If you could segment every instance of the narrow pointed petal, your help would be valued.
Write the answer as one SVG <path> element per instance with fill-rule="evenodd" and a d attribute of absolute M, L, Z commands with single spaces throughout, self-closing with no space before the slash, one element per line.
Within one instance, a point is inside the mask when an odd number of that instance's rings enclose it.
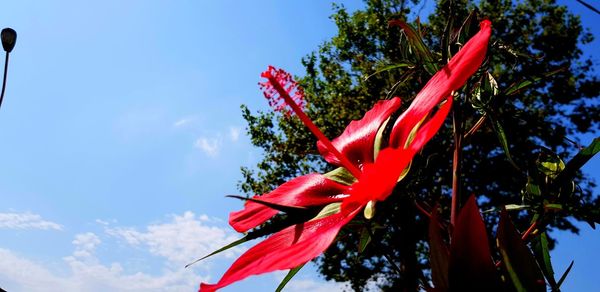
<path fill-rule="evenodd" d="M 359 168 L 361 164 L 373 162 L 373 146 L 377 132 L 385 120 L 400 107 L 401 103 L 400 98 L 395 97 L 390 100 L 382 100 L 376 103 L 371 110 L 366 113 L 361 120 L 353 121 L 349 124 L 341 135 L 332 141 L 333 146 L 337 149 L 354 164 Z M 342 166 L 337 157 L 326 148 L 324 144 L 319 141 L 317 145 L 319 151 L 326 161 L 337 166 Z"/>
<path fill-rule="evenodd" d="M 485 57 L 491 32 L 491 21 L 485 20 L 480 23 L 480 31 L 468 41 L 458 53 L 450 60 L 448 64 L 434 75 L 417 95 L 410 106 L 396 122 L 390 139 L 392 147 L 403 147 L 412 129 L 443 99 L 451 95 L 451 92 L 456 90 L 463 86 L 470 76 L 474 74 L 480 66 Z"/>
<path fill-rule="evenodd" d="M 338 202 L 342 200 L 342 196 L 346 191 L 348 187 L 327 178 L 323 175 L 315 173 L 295 178 L 283 184 L 276 189 L 269 193 L 261 196 L 255 196 L 255 198 L 268 202 L 280 205 L 300 207 L 304 207 L 324 205 L 334 202 Z M 279 212 L 262 204 L 248 201 L 243 210 L 230 213 L 229 222 L 234 229 L 239 232 L 244 232 L 261 224 L 268 220 Z"/>
<path fill-rule="evenodd" d="M 360 211 L 360 206 L 355 205 L 350 209 L 322 218 L 289 227 L 275 234 L 251 248 L 239 257 L 226 272 L 217 284 L 201 284 L 200 292 L 211 292 L 252 275 L 257 275 L 273 271 L 293 268 L 312 260 L 328 248 L 337 235 L 340 229 Z"/>
<path fill-rule="evenodd" d="M 431 119 L 424 125 L 419 128 L 415 137 L 409 146 L 415 153 L 421 150 L 430 139 L 438 132 L 440 128 L 443 124 L 450 111 L 452 106 L 453 100 L 452 96 L 448 96 L 445 103 L 441 105 L 439 109 Z"/>

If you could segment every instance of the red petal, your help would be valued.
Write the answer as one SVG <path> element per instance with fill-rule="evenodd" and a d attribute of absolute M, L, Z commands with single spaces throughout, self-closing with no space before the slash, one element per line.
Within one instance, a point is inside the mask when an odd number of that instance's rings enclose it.
<path fill-rule="evenodd" d="M 368 111 L 361 120 L 353 121 L 349 124 L 341 135 L 332 141 L 333 145 L 356 166 L 360 168 L 361 164 L 373 162 L 373 146 L 376 135 L 382 123 L 395 111 L 401 106 L 401 100 L 396 97 L 390 100 L 382 100 L 376 103 L 371 110 Z M 342 166 L 339 160 L 319 141 L 317 145 L 319 151 L 326 161 L 337 166 Z"/>
<path fill-rule="evenodd" d="M 383 199 L 390 195 L 402 171 L 408 164 L 412 157 L 410 149 L 404 149 L 384 148 L 378 155 L 375 163 L 368 163 L 363 166 L 363 173 L 360 180 L 351 186 L 350 195 L 343 203 L 343 206 L 352 203 L 365 204 L 369 201 L 381 198 Z"/>
<path fill-rule="evenodd" d="M 355 216 L 362 206 L 355 205 L 354 208 L 323 218 L 292 226 L 285 229 L 275 234 L 251 248 L 238 258 L 226 272 L 217 284 L 201 284 L 200 291 L 205 292 L 214 291 L 252 275 L 256 275 L 277 270 L 291 269 L 312 260 L 326 250 L 333 241 L 341 228 Z"/>
<path fill-rule="evenodd" d="M 339 195 L 347 193 L 347 186 L 338 183 L 325 177 L 324 175 L 314 173 L 295 178 L 283 184 L 276 189 L 269 193 L 261 196 L 255 196 L 255 198 L 268 202 L 281 205 L 303 207 L 325 205 L 329 203 L 342 201 L 342 199 Z M 247 202 L 244 209 L 230 214 L 229 223 L 237 232 L 244 232 L 263 223 L 278 213 L 278 211 L 261 204 L 253 202 Z"/>
<path fill-rule="evenodd" d="M 489 20 L 485 20 L 480 23 L 481 30 L 468 41 L 458 53 L 450 60 L 448 64 L 434 75 L 417 95 L 409 107 L 397 121 L 392 132 L 391 139 L 391 145 L 394 147 L 404 146 L 410 132 L 442 99 L 451 95 L 451 92 L 456 90 L 463 86 L 470 76 L 475 73 L 483 61 L 486 54 L 489 39 L 491 32 L 491 24 Z"/>
<path fill-rule="evenodd" d="M 453 100 L 452 96 L 448 96 L 445 103 L 441 105 L 439 109 L 431 119 L 424 125 L 419 128 L 417 133 L 414 139 L 409 146 L 415 153 L 421 150 L 424 146 L 439 130 L 447 116 L 452 106 Z"/>
<path fill-rule="evenodd" d="M 350 202 L 355 202 L 363 204 L 371 200 L 376 200 L 383 201 L 390 195 L 398 180 L 402 172 L 408 165 L 414 156 L 437 132 L 443 123 L 452 106 L 452 99 L 450 96 L 447 101 L 429 121 L 420 128 L 409 148 L 386 148 L 380 151 L 376 159 L 375 163 L 368 163 L 363 166 L 363 173 L 360 180 L 351 186 L 350 197 L 344 201 L 344 206 Z"/>

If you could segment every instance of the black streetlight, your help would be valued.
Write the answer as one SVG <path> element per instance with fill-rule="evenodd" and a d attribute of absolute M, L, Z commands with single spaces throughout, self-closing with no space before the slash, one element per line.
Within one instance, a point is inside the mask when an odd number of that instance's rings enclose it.
<path fill-rule="evenodd" d="M 9 54 L 13 49 L 15 45 L 17 37 L 16 31 L 11 28 L 5 28 L 1 31 L 0 35 L 3 48 L 6 52 L 4 71 L 2 87 L 0 95 L 0 107 L 1 107 L 4 96 L 7 77 L 7 73 L 9 60 Z"/>

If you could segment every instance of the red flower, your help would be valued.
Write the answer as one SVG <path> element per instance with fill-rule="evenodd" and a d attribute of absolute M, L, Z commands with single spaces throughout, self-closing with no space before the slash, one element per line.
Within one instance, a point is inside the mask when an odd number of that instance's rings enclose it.
<path fill-rule="evenodd" d="M 334 240 L 340 229 L 365 207 L 369 201 L 383 201 L 390 195 L 399 178 L 417 152 L 429 141 L 442 125 L 451 107 L 452 101 L 451 92 L 460 88 L 478 68 L 484 59 L 492 25 L 486 20 L 481 23 L 481 29 L 445 67 L 435 74 L 416 97 L 408 109 L 401 115 L 392 128 L 389 147 L 380 151 L 375 158 L 374 142 L 378 131 L 382 125 L 400 106 L 400 98 L 395 98 L 378 102 L 361 120 L 352 122 L 339 137 L 330 142 L 302 111 L 295 101 L 304 100 L 301 90 L 287 72 L 271 67 L 261 75 L 268 80 L 260 85 L 265 91 L 265 95 L 278 111 L 283 109 L 282 99 L 317 137 L 319 151 L 328 162 L 345 168 L 355 177 L 354 183 L 347 185 L 332 180 L 326 175 L 315 173 L 298 177 L 285 183 L 270 193 L 254 197 L 254 199 L 274 204 L 295 207 L 323 207 L 323 211 L 312 220 L 291 226 L 272 235 L 247 251 L 236 260 L 217 284 L 201 284 L 200 291 L 213 291 L 250 276 L 278 270 L 291 269 L 307 262 L 321 254 Z M 256 202 L 248 201 L 243 210 L 231 213 L 230 224 L 236 231 L 243 232 L 258 226 L 276 215 L 278 211 Z M 438 104 L 439 108 L 428 121 L 423 121 Z"/>

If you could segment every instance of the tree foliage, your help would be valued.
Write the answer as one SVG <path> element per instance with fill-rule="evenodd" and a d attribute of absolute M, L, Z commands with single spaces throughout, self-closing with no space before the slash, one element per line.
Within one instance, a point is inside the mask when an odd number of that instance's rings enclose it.
<path fill-rule="evenodd" d="M 366 0 L 364 9 L 350 12 L 340 5 L 335 5 L 332 19 L 338 27 L 338 34 L 301 60 L 307 74 L 297 80 L 304 88 L 308 102 L 306 112 L 328 137 L 337 137 L 351 120 L 358 119 L 378 100 L 400 95 L 406 106 L 424 84 L 477 29 L 478 19 L 487 18 L 493 22 L 492 39 L 487 59 L 482 68 L 456 96 L 453 115 L 455 124 L 450 121 L 413 161 L 409 174 L 396 188 L 393 195 L 385 202 L 376 206 L 376 216 L 368 223 L 371 240 L 364 250 L 359 249 L 361 232 L 342 232 L 339 239 L 318 261 L 320 272 L 328 279 L 350 282 L 354 290 L 361 291 L 368 281 L 379 279 L 381 289 L 390 291 L 415 290 L 419 284 L 416 280 L 427 281 L 429 276 L 424 270 L 428 263 L 427 222 L 415 209 L 415 201 L 449 206 L 452 178 L 453 149 L 458 138 L 462 146 L 460 170 L 460 194 L 477 194 L 482 210 L 487 210 L 485 220 L 489 227 L 498 222 L 500 214 L 492 208 L 509 204 L 531 206 L 536 199 L 531 189 L 537 187 L 545 191 L 536 174 L 540 172 L 540 165 L 556 165 L 579 150 L 574 138 L 583 133 L 598 131 L 600 111 L 599 104 L 600 82 L 593 72 L 593 61 L 582 57 L 581 45 L 591 42 L 593 38 L 583 27 L 579 18 L 552 0 L 494 1 L 440 0 L 427 22 L 416 20 L 411 31 L 389 26 L 390 19 L 408 19 L 411 11 L 419 8 L 417 1 L 383 0 Z M 243 178 L 238 187 L 248 195 L 267 193 L 290 178 L 313 171 L 329 171 L 315 148 L 316 140 L 297 119 L 269 112 L 252 112 L 246 107 L 241 107 L 252 143 L 263 150 L 263 158 L 257 165 L 242 168 Z M 548 221 L 546 229 L 579 230 L 568 220 L 569 216 L 594 224 L 598 222 L 600 202 L 592 193 L 595 183 L 578 171 L 573 180 L 575 185 L 561 200 L 565 207 Z M 528 226 L 527 211 L 512 216 L 521 231 Z M 563 188 L 557 196 L 567 192 Z M 459 129 L 456 137 L 453 129 Z M 442 213 L 449 214 L 447 207 Z"/>

